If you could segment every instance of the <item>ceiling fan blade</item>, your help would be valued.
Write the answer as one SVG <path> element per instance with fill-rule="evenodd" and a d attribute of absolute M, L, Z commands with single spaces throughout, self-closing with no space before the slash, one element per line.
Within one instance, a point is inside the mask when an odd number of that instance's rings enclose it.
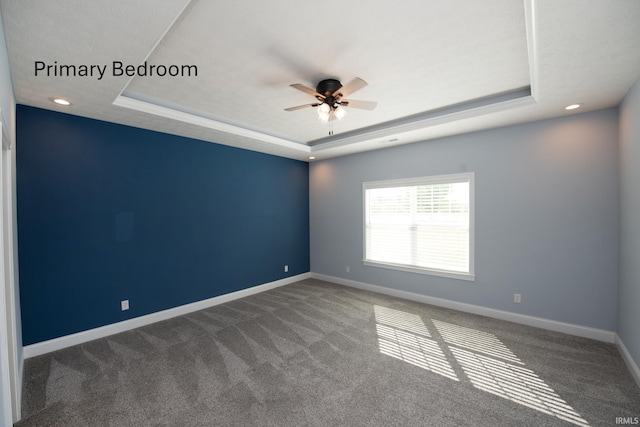
<path fill-rule="evenodd" d="M 341 105 L 352 108 L 368 110 L 372 110 L 376 108 L 377 104 L 377 102 L 370 101 L 350 100 L 342 99 L 340 103 Z"/>
<path fill-rule="evenodd" d="M 368 85 L 364 80 L 357 77 L 348 83 L 337 90 L 331 95 L 335 97 L 339 95 L 339 96 L 344 97 Z"/>
<path fill-rule="evenodd" d="M 294 111 L 310 107 L 316 107 L 320 104 L 316 103 L 309 103 L 311 104 L 306 104 L 292 107 L 286 108 L 285 111 Z"/>
<path fill-rule="evenodd" d="M 316 90 L 310 88 L 304 85 L 300 84 L 291 84 L 290 86 L 299 90 L 315 97 L 319 97 L 322 99 L 326 98 L 324 96 L 324 95 L 319 94 Z"/>

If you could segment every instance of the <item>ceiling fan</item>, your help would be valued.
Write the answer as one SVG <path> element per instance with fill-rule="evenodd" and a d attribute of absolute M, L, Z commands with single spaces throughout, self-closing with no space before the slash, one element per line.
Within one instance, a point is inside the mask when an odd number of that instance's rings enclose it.
<path fill-rule="evenodd" d="M 315 97 L 318 102 L 301 105 L 284 109 L 287 111 L 293 111 L 310 107 L 318 107 L 318 119 L 323 123 L 336 119 L 341 120 L 346 113 L 343 107 L 348 107 L 367 110 L 372 110 L 377 106 L 377 102 L 345 99 L 344 97 L 368 85 L 365 81 L 357 77 L 343 86 L 337 79 L 326 79 L 319 82 L 315 90 L 304 85 L 300 84 L 292 84 L 290 86 Z"/>

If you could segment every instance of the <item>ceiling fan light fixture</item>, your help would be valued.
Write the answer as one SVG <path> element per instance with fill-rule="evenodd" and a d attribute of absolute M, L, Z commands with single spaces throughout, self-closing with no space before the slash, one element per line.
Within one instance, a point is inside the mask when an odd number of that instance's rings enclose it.
<path fill-rule="evenodd" d="M 343 107 L 339 106 L 334 110 L 334 114 L 337 119 L 340 120 L 346 115 L 346 111 Z"/>
<path fill-rule="evenodd" d="M 318 114 L 329 114 L 331 109 L 329 105 L 327 103 L 323 103 L 318 106 Z"/>
<path fill-rule="evenodd" d="M 318 119 L 321 123 L 325 124 L 328 123 L 330 115 L 330 113 L 322 113 L 319 111 L 318 115 Z"/>

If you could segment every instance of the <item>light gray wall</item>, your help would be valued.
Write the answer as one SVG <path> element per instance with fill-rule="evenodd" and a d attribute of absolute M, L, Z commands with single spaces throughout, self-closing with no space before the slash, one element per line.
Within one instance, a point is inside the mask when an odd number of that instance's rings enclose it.
<path fill-rule="evenodd" d="M 0 17 L 0 110 L 11 144 L 14 148 L 12 151 L 12 166 L 15 167 L 15 147 L 14 143 L 15 139 L 15 101 L 12 84 L 1 16 Z M 16 299 L 13 302 L 17 310 L 15 319 L 13 319 L 17 327 L 17 331 L 10 331 L 15 335 L 17 342 L 17 349 L 18 353 L 17 357 L 19 382 L 21 381 L 22 363 L 22 350 L 21 331 L 19 309 L 19 293 L 17 288 L 18 284 L 16 279 L 16 287 L 12 293 Z M 6 395 L 6 387 L 0 387 L 0 406 L 3 416 L 0 416 L 0 426 L 3 426 L 6 420 L 4 415 L 9 415 L 9 420 L 11 420 L 11 411 L 7 414 L 5 413 L 7 406 L 4 404 L 10 402 L 10 396 Z M 9 376 L 15 373 L 10 371 L 9 365 L 5 366 L 0 362 L 0 381 L 4 381 L 9 382 Z M 4 320 L 4 316 L 0 316 L 0 328 L 5 328 L 4 333 L 8 340 L 9 334 L 8 326 Z M 6 344 L 2 343 L 1 347 L 3 352 L 7 352 Z M 11 225 L 15 236 L 16 223 Z M 11 197 L 15 200 L 15 189 Z M 8 426 L 13 424 L 9 421 Z M 5 246 L 6 250 L 11 248 Z M 0 289 L 3 293 L 5 289 Z"/>
<path fill-rule="evenodd" d="M 638 80 L 627 95 L 620 107 L 620 257 L 619 272 L 620 276 L 618 302 L 618 334 L 637 365 L 640 365 L 640 80 Z"/>
<path fill-rule="evenodd" d="M 616 108 L 602 111 L 479 132 L 359 154 L 312 163 L 310 170 L 311 271 L 318 273 L 450 300 L 612 331 L 616 329 L 618 224 L 618 117 Z M 475 172 L 476 281 L 472 282 L 397 271 L 363 265 L 362 182 L 367 181 L 466 172 Z M 522 304 L 513 303 L 513 293 L 522 293 Z M 352 273 L 345 273 L 347 264 Z"/>
<path fill-rule="evenodd" d="M 15 140 L 15 101 L 9 65 L 8 56 L 5 40 L 3 26 L 1 16 L 0 17 L 0 110 L 5 121 L 5 125 L 9 132 L 9 138 L 13 144 Z"/>

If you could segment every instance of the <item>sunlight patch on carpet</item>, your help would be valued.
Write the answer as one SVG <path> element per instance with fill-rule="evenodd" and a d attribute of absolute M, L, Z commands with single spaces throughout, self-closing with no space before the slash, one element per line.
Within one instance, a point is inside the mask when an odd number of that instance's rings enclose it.
<path fill-rule="evenodd" d="M 374 310 L 376 318 L 376 328 L 380 353 L 387 355 L 454 380 L 458 381 L 457 377 L 439 345 L 436 341 L 430 338 L 430 334 L 419 316 L 401 311 L 375 305 Z"/>
<path fill-rule="evenodd" d="M 454 370 L 454 366 L 459 366 L 474 387 L 481 390 L 579 426 L 589 426 L 588 422 L 578 413 L 533 371 L 524 367 L 524 363 L 494 334 L 433 319 L 434 333 L 430 333 L 425 323 L 420 316 L 382 306 L 374 305 L 379 352 L 456 381 L 460 381 Z"/>
<path fill-rule="evenodd" d="M 580 426 L 589 426 L 588 422 L 582 418 L 579 414 L 550 387 L 531 370 L 462 349 L 452 347 L 451 350 L 474 386 L 477 388 L 539 411 Z"/>
<path fill-rule="evenodd" d="M 523 364 L 518 357 L 493 334 L 472 329 L 433 319 L 433 322 L 445 342 L 477 352 L 519 364 Z"/>

